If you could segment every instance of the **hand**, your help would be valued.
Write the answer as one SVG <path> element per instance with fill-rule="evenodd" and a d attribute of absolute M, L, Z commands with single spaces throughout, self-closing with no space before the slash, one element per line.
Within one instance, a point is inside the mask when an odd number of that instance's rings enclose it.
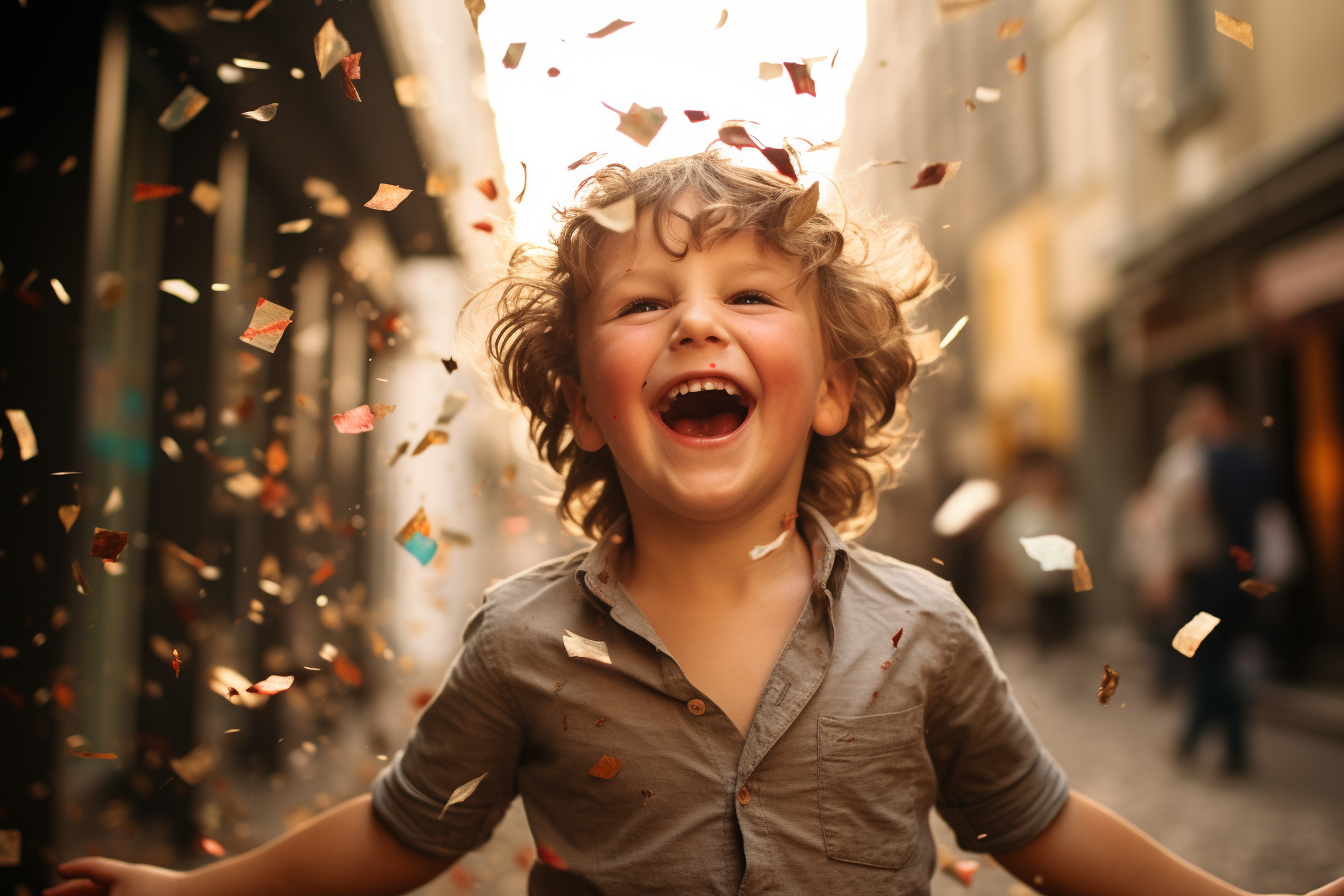
<path fill-rule="evenodd" d="M 56 871 L 68 881 L 43 891 L 43 896 L 180 896 L 180 881 L 185 877 L 183 873 L 144 864 L 133 864 L 100 857 L 84 857 L 59 865 Z"/>

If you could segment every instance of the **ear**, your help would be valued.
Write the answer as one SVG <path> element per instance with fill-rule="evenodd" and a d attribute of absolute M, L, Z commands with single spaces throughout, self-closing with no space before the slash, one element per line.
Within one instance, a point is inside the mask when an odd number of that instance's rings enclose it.
<path fill-rule="evenodd" d="M 820 385 L 816 409 L 813 422 L 813 429 L 818 435 L 831 436 L 841 431 L 847 423 L 851 406 L 857 386 L 857 368 L 852 358 L 830 363 Z"/>
<path fill-rule="evenodd" d="M 565 375 L 561 380 L 561 386 L 565 400 L 569 410 L 570 424 L 576 444 L 583 450 L 591 453 L 600 450 L 606 443 L 606 439 L 589 410 L 584 392 L 581 385 L 571 377 Z"/>

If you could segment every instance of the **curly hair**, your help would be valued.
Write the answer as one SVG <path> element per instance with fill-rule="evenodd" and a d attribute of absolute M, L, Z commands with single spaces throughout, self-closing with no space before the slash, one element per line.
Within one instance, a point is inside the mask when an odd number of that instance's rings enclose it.
<path fill-rule="evenodd" d="M 609 446 L 588 453 L 575 443 L 562 387 L 565 376 L 579 380 L 576 340 L 577 309 L 594 281 L 594 259 L 608 231 L 589 212 L 633 196 L 640 215 L 651 214 L 654 233 L 662 248 L 677 259 L 723 238 L 749 230 L 765 245 L 800 261 L 800 283 L 816 279 L 824 346 L 832 359 L 852 359 L 857 369 L 857 388 L 845 426 L 833 436 L 812 435 L 799 496 L 849 537 L 861 533 L 875 518 L 877 491 L 893 486 L 904 457 L 895 449 L 910 425 L 906 403 L 918 366 L 905 309 L 941 286 L 935 264 L 911 224 L 878 220 L 859 225 L 846 213 L 842 224 L 820 209 L 792 231 L 785 228 L 786 215 L 803 188 L 771 173 L 743 167 L 713 152 L 662 161 L 635 171 L 611 164 L 591 175 L 578 187 L 578 204 L 556 212 L 561 227 L 548 248 L 522 244 L 511 255 L 505 275 L 470 299 L 462 314 L 486 305 L 493 314 L 484 348 L 496 390 L 525 411 L 539 457 L 565 479 L 557 510 L 561 520 L 595 539 L 628 509 Z M 690 219 L 672 206 L 686 194 L 702 205 Z M 668 229 L 674 219 L 683 223 L 686 242 L 669 240 Z"/>

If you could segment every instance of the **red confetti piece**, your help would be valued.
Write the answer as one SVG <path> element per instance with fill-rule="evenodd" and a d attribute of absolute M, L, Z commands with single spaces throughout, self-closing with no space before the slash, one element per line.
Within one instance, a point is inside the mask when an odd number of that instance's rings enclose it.
<path fill-rule="evenodd" d="M 390 211 L 398 207 L 401 202 L 411 194 L 414 190 L 380 182 L 378 190 L 372 198 L 365 203 L 365 207 L 377 210 Z"/>
<path fill-rule="evenodd" d="M 270 696 L 281 693 L 289 689 L 294 683 L 294 676 L 271 675 L 266 679 L 248 687 L 246 692 Z"/>
<path fill-rule="evenodd" d="M 332 419 L 338 432 L 346 434 L 355 434 L 369 431 L 374 428 L 374 415 L 369 405 L 362 405 L 349 411 L 333 415 Z"/>
<path fill-rule="evenodd" d="M 183 188 L 179 186 L 147 183 L 140 182 L 136 184 L 132 198 L 134 202 L 139 202 L 167 198 L 183 192 Z"/>
<path fill-rule="evenodd" d="M 903 633 L 903 627 L 892 637 L 893 649 L 897 648 Z"/>
<path fill-rule="evenodd" d="M 691 123 L 696 123 L 708 120 L 710 116 L 707 112 L 699 110 L 684 110 L 684 114 Z"/>
<path fill-rule="evenodd" d="M 472 227 L 485 233 L 492 233 L 494 229 L 494 225 L 488 221 L 483 220 L 472 223 Z"/>
<path fill-rule="evenodd" d="M 547 70 L 547 75 L 551 78 L 555 78 L 561 73 L 559 69 L 554 67 L 552 67 Z"/>
<path fill-rule="evenodd" d="M 316 587 L 329 579 L 335 572 L 335 563 L 330 560 L 324 560 L 318 568 L 311 575 L 309 581 L 310 586 Z"/>
<path fill-rule="evenodd" d="M 205 852 L 216 857 L 222 857 L 226 855 L 226 849 L 217 841 L 208 837 L 201 837 L 199 841 L 200 848 Z"/>
<path fill-rule="evenodd" d="M 543 843 L 537 843 L 537 855 L 539 860 L 544 863 L 559 870 L 567 870 L 567 863 L 551 848 Z"/>
<path fill-rule="evenodd" d="M 1244 548 L 1233 544 L 1229 549 L 1229 555 L 1234 559 L 1237 569 L 1242 572 L 1248 572 L 1252 570 L 1254 566 L 1254 557 L 1252 553 Z"/>
<path fill-rule="evenodd" d="M 960 161 L 953 162 L 942 162 L 928 163 L 922 166 L 911 189 L 919 189 L 940 184 L 950 180 L 956 174 L 960 167 Z"/>
<path fill-rule="evenodd" d="M 498 191 L 493 178 L 487 177 L 475 182 L 473 186 L 481 192 L 487 199 L 492 201 L 496 199 L 498 195 Z"/>
<path fill-rule="evenodd" d="M 622 766 L 621 761 L 613 757 L 603 755 L 599 761 L 589 770 L 589 775 L 602 779 L 609 779 L 615 776 L 620 770 Z"/>
<path fill-rule="evenodd" d="M 172 667 L 176 678 L 180 678 L 180 674 L 181 662 L 178 650 L 173 648 L 172 657 Z"/>
<path fill-rule="evenodd" d="M 810 73 L 810 65 L 788 62 L 782 63 L 791 78 L 796 95 L 806 93 L 814 97 L 816 96 L 815 87 L 815 82 Z"/>
<path fill-rule="evenodd" d="M 594 151 L 586 154 L 581 158 L 572 163 L 567 166 L 567 170 L 573 171 L 582 166 L 599 160 L 604 157 L 607 153 L 599 153 Z"/>
<path fill-rule="evenodd" d="M 342 654 L 338 654 L 333 663 L 333 670 L 344 683 L 352 687 L 358 687 L 362 685 L 362 673 L 358 666 Z"/>
<path fill-rule="evenodd" d="M 95 527 L 91 552 L 91 556 L 114 562 L 116 561 L 127 546 L 128 538 L 128 533 Z"/>
<path fill-rule="evenodd" d="M 798 178 L 787 151 L 782 148 L 767 147 L 763 146 L 758 149 L 775 168 L 779 174 L 797 183 Z"/>

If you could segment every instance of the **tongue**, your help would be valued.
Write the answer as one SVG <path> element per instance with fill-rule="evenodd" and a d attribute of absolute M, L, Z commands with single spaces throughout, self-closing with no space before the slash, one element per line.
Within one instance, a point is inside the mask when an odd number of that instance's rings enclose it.
<path fill-rule="evenodd" d="M 726 412 L 707 417 L 682 417 L 672 421 L 671 428 L 680 434 L 691 437 L 702 438 L 713 438 L 727 435 L 736 429 L 740 422 L 740 415 L 736 413 Z"/>

